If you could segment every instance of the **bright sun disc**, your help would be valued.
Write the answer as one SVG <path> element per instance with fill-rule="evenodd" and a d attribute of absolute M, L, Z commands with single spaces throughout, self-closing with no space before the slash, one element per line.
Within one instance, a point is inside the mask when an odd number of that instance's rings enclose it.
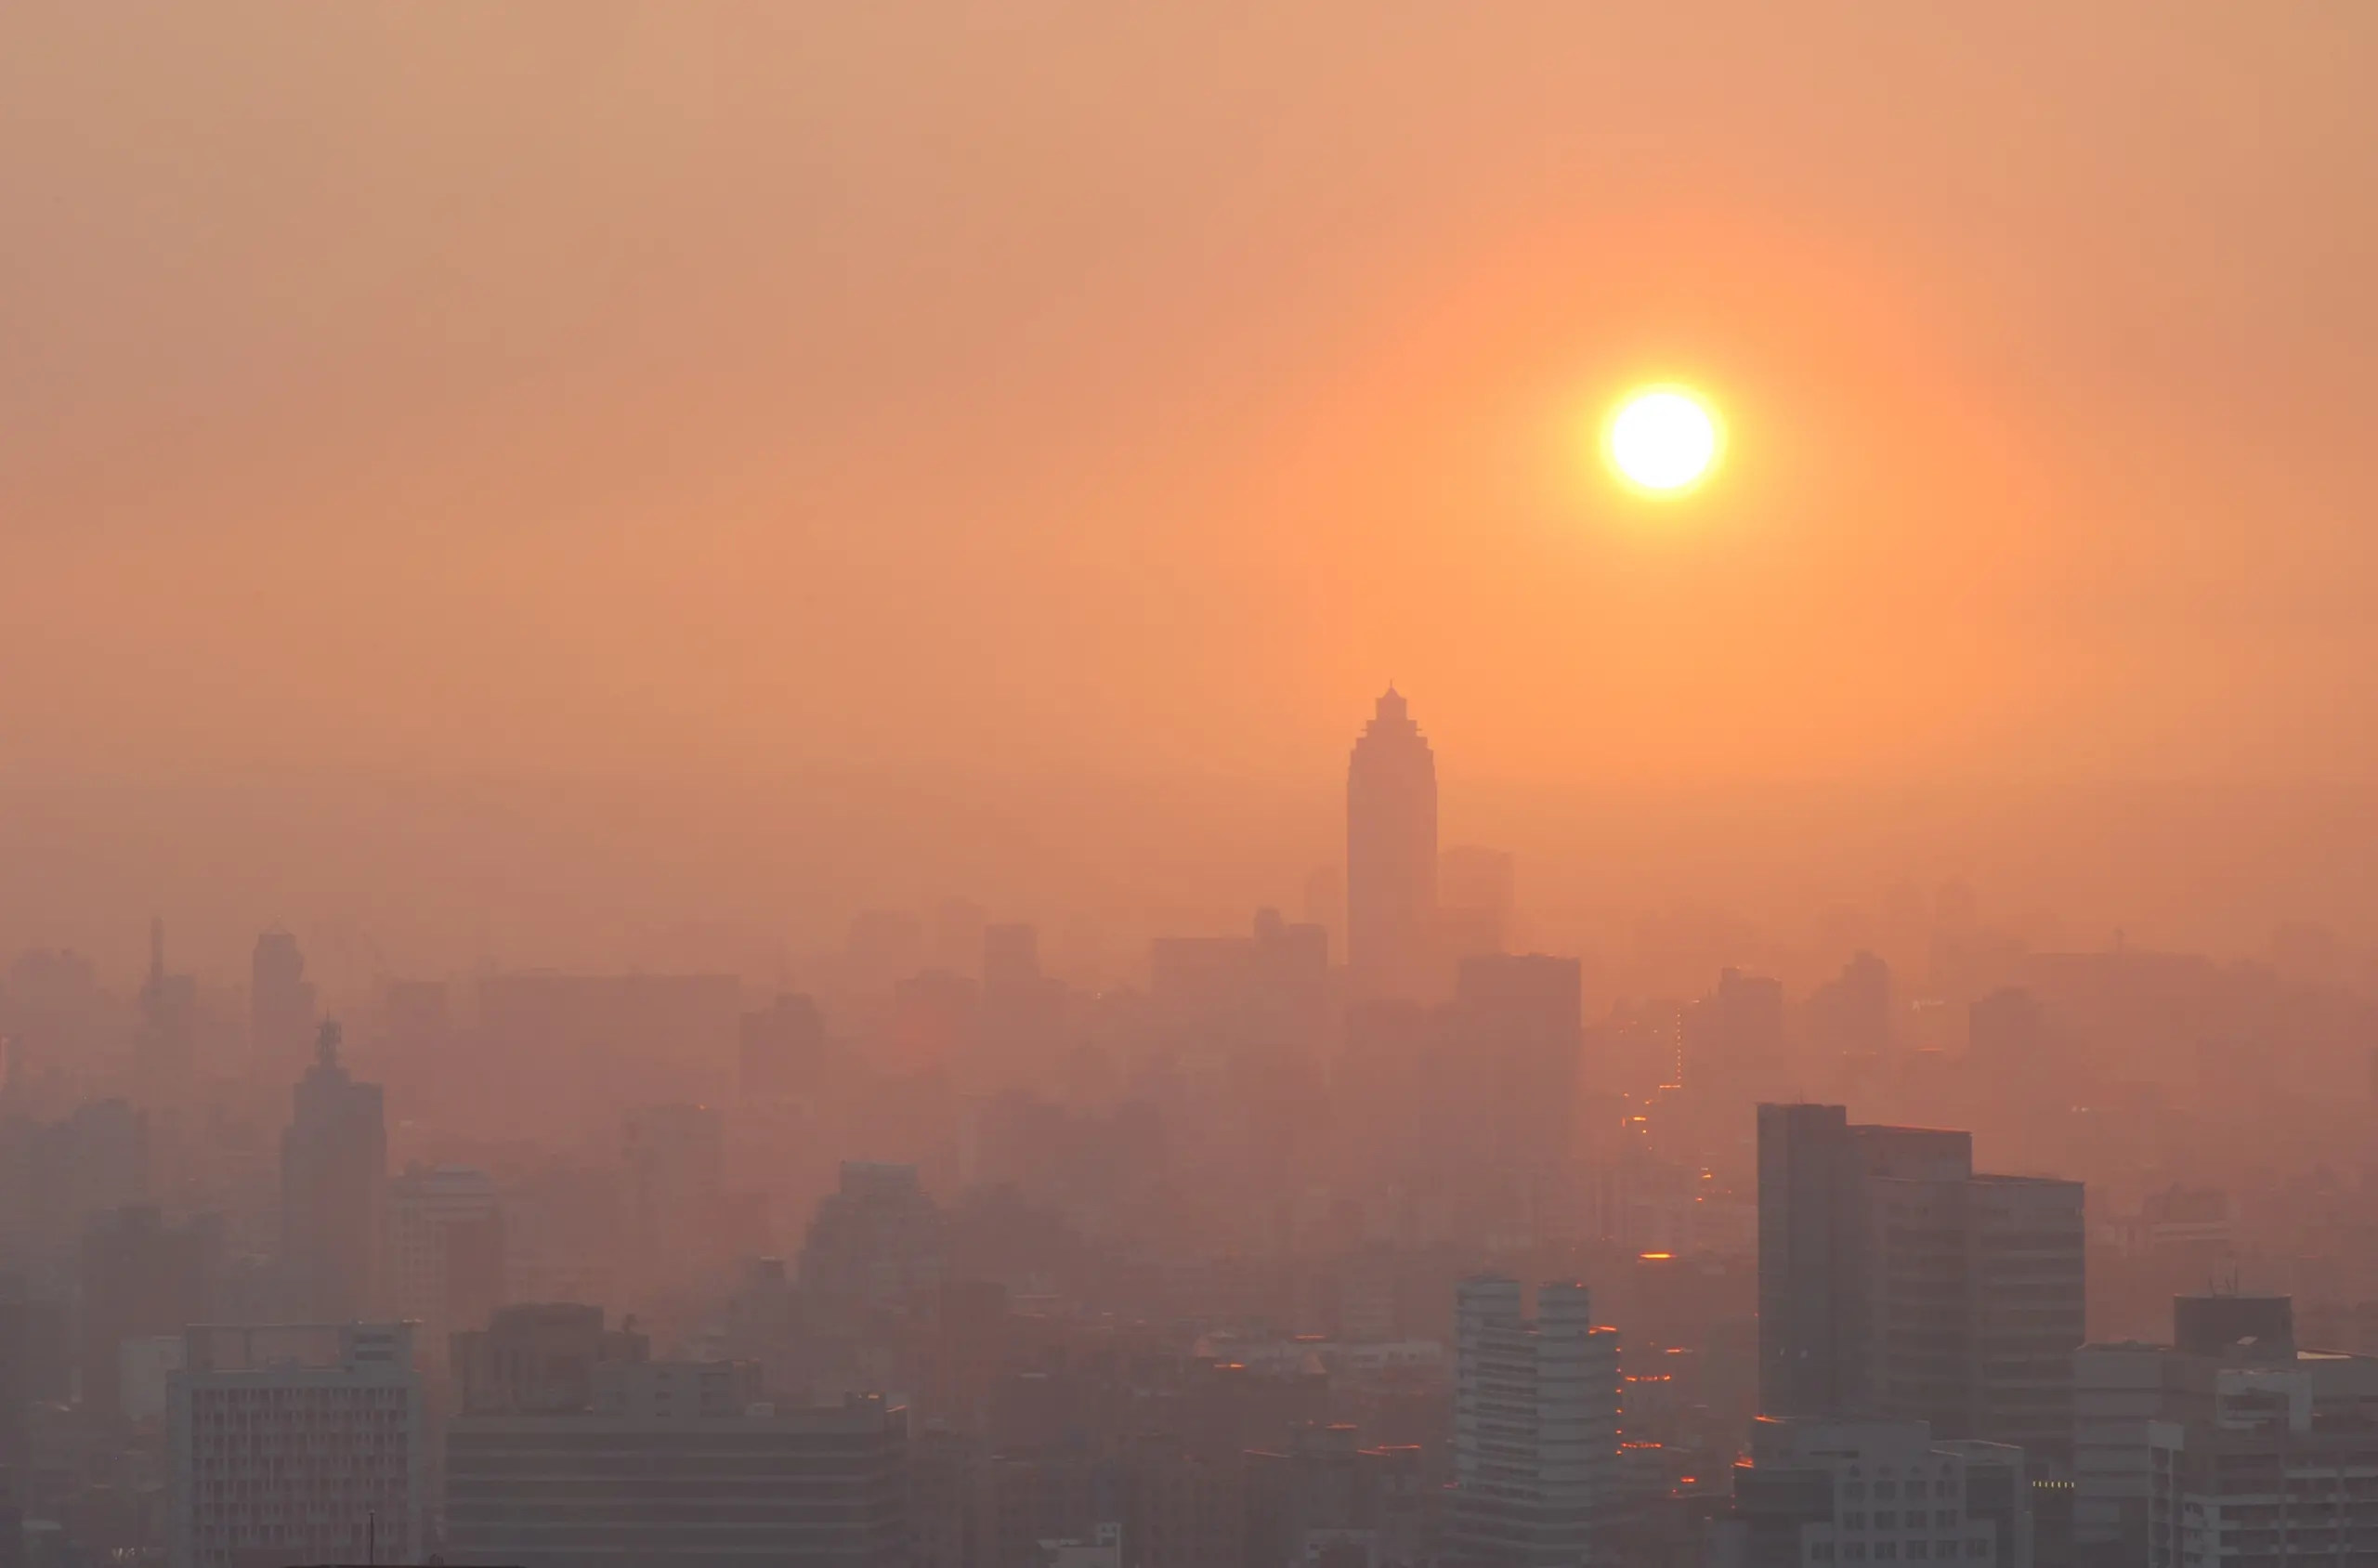
<path fill-rule="evenodd" d="M 1641 490 L 1655 493 L 1674 493 L 1692 486 L 1706 475 L 1717 459 L 1719 443 L 1718 424 L 1708 410 L 1691 394 L 1672 387 L 1636 392 L 1624 402 L 1609 427 L 1607 440 L 1610 461 L 1626 479 Z"/>

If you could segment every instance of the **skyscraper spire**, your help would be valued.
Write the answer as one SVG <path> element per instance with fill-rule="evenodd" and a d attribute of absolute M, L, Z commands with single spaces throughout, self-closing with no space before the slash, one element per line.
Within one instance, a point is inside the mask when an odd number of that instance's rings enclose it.
<path fill-rule="evenodd" d="M 1347 781 L 1347 921 L 1348 960 L 1356 997 L 1418 997 L 1427 989 L 1431 936 L 1436 901 L 1437 797 L 1432 751 L 1409 714 L 1405 700 L 1392 681 L 1352 750 Z"/>

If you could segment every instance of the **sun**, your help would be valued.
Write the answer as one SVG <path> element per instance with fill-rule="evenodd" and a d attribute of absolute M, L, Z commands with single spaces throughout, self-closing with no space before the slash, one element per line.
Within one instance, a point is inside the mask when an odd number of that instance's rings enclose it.
<path fill-rule="evenodd" d="M 1677 385 L 1636 389 L 1624 399 L 1607 425 L 1604 442 L 1609 462 L 1625 480 L 1642 492 L 1656 496 L 1676 496 L 1688 492 L 1711 473 L 1721 452 L 1722 439 L 1719 423 L 1708 406 L 1692 391 Z"/>

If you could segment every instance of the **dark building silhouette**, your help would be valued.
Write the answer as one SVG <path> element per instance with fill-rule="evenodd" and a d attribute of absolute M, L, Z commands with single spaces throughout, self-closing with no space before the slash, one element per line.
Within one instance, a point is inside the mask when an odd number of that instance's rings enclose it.
<path fill-rule="evenodd" d="M 1717 988 L 1684 1013 L 1681 1022 L 1682 1077 L 1685 1086 L 1697 1093 L 1716 1093 L 1730 1101 L 1755 1101 L 1778 1094 L 1790 1072 L 1783 987 L 1779 981 L 1730 967 L 1721 972 Z"/>
<path fill-rule="evenodd" d="M 1437 899 L 1437 788 L 1432 751 L 1407 711 L 1405 699 L 1391 685 L 1352 751 L 1347 791 L 1347 958 L 1354 996 L 1366 999 L 1424 996 L 1429 985 Z"/>
<path fill-rule="evenodd" d="M 1243 937 L 1161 937 L 1151 942 L 1151 1001 L 1169 1043 L 1194 1051 L 1258 1055 L 1265 1059 L 1308 1058 L 1319 1049 L 1327 1028 L 1329 1000 L 1326 934 L 1320 926 L 1285 923 L 1275 909 L 1258 910 L 1251 935 Z"/>
<path fill-rule="evenodd" d="M 382 1091 L 377 1084 L 358 1083 L 339 1060 L 341 1038 L 338 1023 L 327 1020 L 320 1026 L 316 1061 L 294 1089 L 293 1120 L 283 1134 L 281 1153 L 282 1255 L 294 1298 L 293 1315 L 319 1322 L 346 1323 L 360 1319 L 372 1300 L 377 1263 L 382 1254 L 386 1146 Z"/>
<path fill-rule="evenodd" d="M 153 918 L 150 923 L 150 965 L 139 997 L 143 1026 L 137 1049 L 137 1059 L 145 1082 L 169 1092 L 188 1084 L 195 1066 L 195 1048 L 198 1027 L 196 983 L 194 977 L 166 973 L 163 921 Z"/>
<path fill-rule="evenodd" d="M 846 1306 L 882 1307 L 906 1304 L 915 1292 L 939 1285 L 944 1257 L 944 1219 L 938 1207 L 923 1190 L 915 1166 L 846 1160 L 842 1166 L 839 1190 L 822 1199 L 805 1237 L 798 1266 L 802 1288 L 829 1301 Z"/>
<path fill-rule="evenodd" d="M 594 1367 L 615 1362 L 635 1363 L 649 1360 L 648 1339 L 628 1327 L 606 1328 L 602 1307 L 569 1303 L 529 1303 L 498 1308 L 485 1328 L 455 1332 L 449 1342 L 459 1411 L 474 1414 L 567 1414 L 592 1408 Z"/>
<path fill-rule="evenodd" d="M 131 1206 L 95 1215 L 84 1234 L 80 1272 L 78 1367 L 83 1405 L 100 1420 L 113 1422 L 121 1418 L 121 1352 L 127 1339 L 179 1336 L 188 1326 L 210 1318 L 223 1250 L 222 1226 L 216 1216 L 200 1216 L 182 1223 L 169 1223 L 154 1206 Z"/>
<path fill-rule="evenodd" d="M 258 935 L 252 954 L 250 990 L 251 1036 L 257 1061 L 270 1071 L 298 1063 L 315 1031 L 316 988 L 304 978 L 306 960 L 294 934 L 277 925 Z"/>
<path fill-rule="evenodd" d="M 1491 1077 L 1490 1131 L 1495 1157 L 1501 1163 L 1534 1169 L 1557 1166 L 1571 1155 L 1575 1138 L 1582 1043 L 1581 970 L 1577 960 L 1536 955 L 1481 955 L 1463 960 L 1457 975 L 1457 1026 L 1468 1043 L 1468 1059 Z"/>
<path fill-rule="evenodd" d="M 2071 1353 L 2084 1339 L 2084 1236 L 2080 1183 L 1975 1173 L 1968 1132 L 1848 1123 L 1843 1106 L 1766 1104 L 1759 1107 L 1759 1313 L 1762 1412 L 1774 1416 L 1875 1416 L 1927 1422 L 1936 1437 L 2016 1444 L 2042 1462 L 2068 1457 L 2071 1441 Z"/>

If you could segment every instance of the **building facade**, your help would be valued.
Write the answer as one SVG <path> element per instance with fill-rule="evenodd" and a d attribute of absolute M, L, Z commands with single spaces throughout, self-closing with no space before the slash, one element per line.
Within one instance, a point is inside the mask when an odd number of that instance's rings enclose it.
<path fill-rule="evenodd" d="M 1620 1438 L 1617 1332 L 1592 1325 L 1589 1294 L 1581 1283 L 1548 1283 L 1537 1288 L 1535 1317 L 1524 1316 L 1521 1286 L 1512 1279 L 1483 1275 L 1457 1286 L 1454 1451 L 1455 1484 L 1445 1528 L 1444 1558 L 1471 1568 L 1570 1568 L 1597 1560 L 1604 1522 L 1614 1501 Z"/>
<path fill-rule="evenodd" d="M 1954 1561 L 1964 1568 L 2033 1568 L 2031 1494 L 2021 1450 L 1996 1444 L 1935 1440 L 1924 1423 L 1766 1417 L 1755 1425 L 1750 1463 L 1735 1470 L 1733 1503 L 1713 1527 L 1709 1561 L 1715 1568 Z"/>
<path fill-rule="evenodd" d="M 422 1552 L 425 1490 L 422 1385 L 412 1364 L 410 1325 L 346 1325 L 188 1329 L 183 1365 L 166 1383 L 172 1568 L 247 1568 L 255 1563 L 416 1561 Z"/>
<path fill-rule="evenodd" d="M 907 1551 L 907 1413 L 874 1397 L 854 1398 L 840 1407 L 779 1414 L 764 1405 L 719 1415 L 695 1378 L 686 1386 L 691 1414 L 658 1414 L 659 1364 L 621 1364 L 596 1369 L 594 1411 L 542 1416 L 463 1416 L 450 1425 L 447 1442 L 446 1558 L 450 1562 L 533 1568 L 704 1568 L 764 1562 L 792 1568 L 892 1568 Z"/>

